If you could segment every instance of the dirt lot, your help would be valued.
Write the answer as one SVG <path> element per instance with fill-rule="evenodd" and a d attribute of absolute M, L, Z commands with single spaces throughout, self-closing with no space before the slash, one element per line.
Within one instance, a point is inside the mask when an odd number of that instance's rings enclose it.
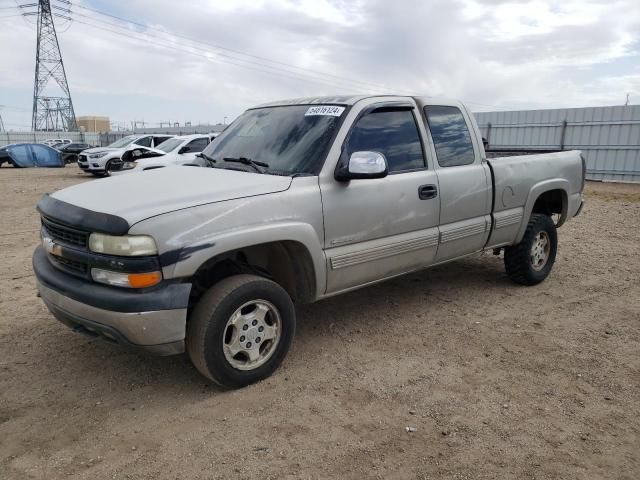
<path fill-rule="evenodd" d="M 222 391 L 206 383 L 184 357 L 154 358 L 110 346 L 73 333 L 54 320 L 36 296 L 29 258 L 38 240 L 38 218 L 33 208 L 40 195 L 86 180 L 74 167 L 59 170 L 0 170 L 0 479 L 106 478 L 155 479 L 265 478 L 568 479 L 639 479 L 640 467 L 640 186 L 590 184 L 585 212 L 560 230 L 559 253 L 552 276 L 540 286 L 525 289 L 507 281 L 501 260 L 487 253 L 298 309 L 299 328 L 293 348 L 283 366 L 271 379 L 240 391 Z M 407 425 L 418 429 L 407 434 Z"/>

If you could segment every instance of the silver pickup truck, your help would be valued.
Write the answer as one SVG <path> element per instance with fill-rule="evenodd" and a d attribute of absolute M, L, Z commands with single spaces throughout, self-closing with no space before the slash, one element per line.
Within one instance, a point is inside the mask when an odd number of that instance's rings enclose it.
<path fill-rule="evenodd" d="M 518 284 L 533 285 L 543 281 L 551 272 L 557 249 L 556 228 L 581 211 L 586 164 L 578 151 L 487 160 L 474 118 L 461 102 L 422 97 L 392 96 L 357 96 L 299 99 L 276 102 L 247 110 L 200 154 L 211 168 L 174 167 L 80 184 L 43 197 L 38 204 L 42 222 L 42 244 L 34 253 L 33 264 L 41 297 L 57 319 L 80 332 L 165 355 L 187 352 L 201 374 L 226 387 L 240 387 L 269 376 L 285 358 L 295 332 L 295 303 L 310 302 L 481 251 L 503 249 L 507 275 Z"/>

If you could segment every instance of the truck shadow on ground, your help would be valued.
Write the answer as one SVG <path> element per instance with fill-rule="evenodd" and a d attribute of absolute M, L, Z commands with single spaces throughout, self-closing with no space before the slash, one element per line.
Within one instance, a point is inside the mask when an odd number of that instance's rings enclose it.
<path fill-rule="evenodd" d="M 354 332 L 383 320 L 381 312 L 390 310 L 399 311 L 406 305 L 429 305 L 429 309 L 424 308 L 425 329 L 429 329 L 429 311 L 460 300 L 462 290 L 466 297 L 486 295 L 491 289 L 503 291 L 506 287 L 517 288 L 506 277 L 501 259 L 485 254 L 413 273 L 312 304 L 297 307 L 298 324 L 294 346 L 286 361 L 295 368 L 295 362 L 303 362 L 305 344 L 318 341 L 329 342 L 338 335 L 334 328 L 337 324 L 341 332 Z M 65 349 L 64 355 L 76 357 L 70 360 L 84 375 L 97 378 L 106 377 L 123 380 L 130 386 L 159 388 L 166 394 L 176 393 L 182 396 L 189 392 L 224 391 L 204 379 L 191 364 L 187 356 L 157 357 L 107 344 L 100 340 L 89 340 L 84 337 L 75 337 L 74 345 Z"/>

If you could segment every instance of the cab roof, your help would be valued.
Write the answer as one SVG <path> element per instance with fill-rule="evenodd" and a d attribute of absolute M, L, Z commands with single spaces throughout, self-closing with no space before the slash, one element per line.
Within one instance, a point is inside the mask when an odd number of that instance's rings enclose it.
<path fill-rule="evenodd" d="M 414 96 L 389 94 L 379 95 L 370 95 L 349 95 L 329 96 L 309 97 L 286 99 L 265 103 L 251 108 L 259 108 L 294 105 L 307 105 L 330 104 L 334 104 L 351 106 L 364 99 L 380 97 L 380 98 L 397 97 L 411 98 L 422 104 L 458 105 L 460 102 L 456 100 L 419 95 Z"/>

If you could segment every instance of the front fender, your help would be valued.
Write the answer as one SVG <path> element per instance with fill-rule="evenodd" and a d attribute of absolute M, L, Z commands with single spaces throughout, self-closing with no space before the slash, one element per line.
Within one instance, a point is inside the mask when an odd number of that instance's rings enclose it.
<path fill-rule="evenodd" d="M 259 225 L 222 232 L 216 232 L 200 238 L 196 244 L 185 245 L 176 251 L 163 253 L 163 270 L 170 271 L 172 277 L 190 277 L 195 274 L 202 265 L 210 259 L 224 253 L 242 248 L 269 243 L 285 241 L 295 241 L 305 246 L 309 253 L 313 263 L 316 286 L 316 297 L 322 295 L 326 287 L 325 255 L 316 232 L 311 225 L 300 222 L 276 222 L 265 225 Z"/>

